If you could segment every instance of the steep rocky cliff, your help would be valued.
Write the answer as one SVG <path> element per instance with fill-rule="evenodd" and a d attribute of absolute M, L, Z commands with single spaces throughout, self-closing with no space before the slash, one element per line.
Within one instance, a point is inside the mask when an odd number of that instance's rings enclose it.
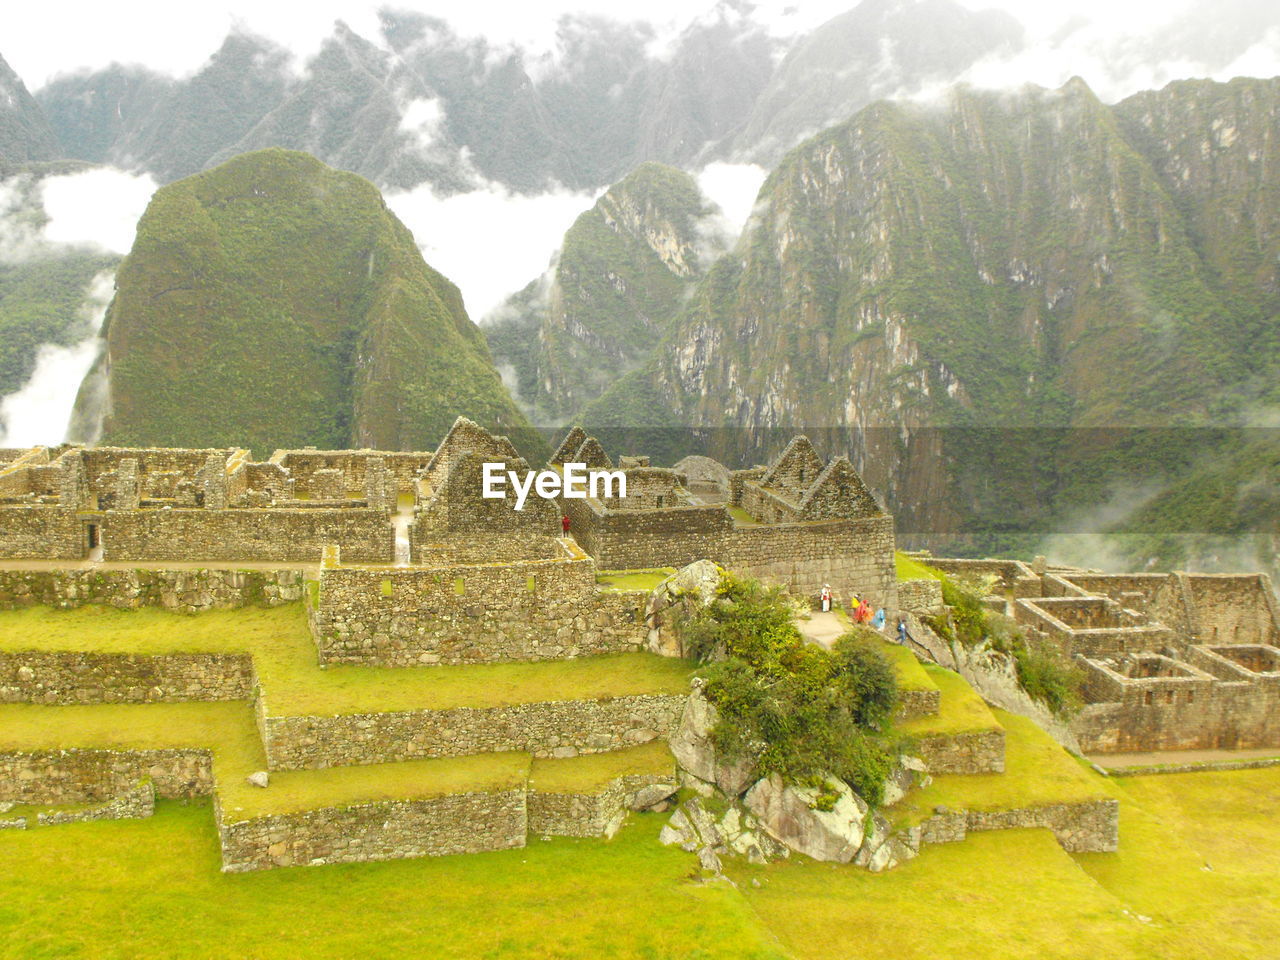
<path fill-rule="evenodd" d="M 587 411 L 587 425 L 625 425 L 640 396 L 650 418 L 719 431 L 714 439 L 725 456 L 750 460 L 770 451 L 777 435 L 800 427 L 855 455 L 873 484 L 889 496 L 907 534 L 1043 530 L 1106 498 L 1109 484 L 1169 476 L 1212 452 L 1189 426 L 1238 422 L 1261 392 L 1274 388 L 1278 357 L 1275 298 L 1276 81 L 1181 84 L 1108 108 L 1078 79 L 1056 91 L 1029 89 L 1015 96 L 959 89 L 939 104 L 878 103 L 789 153 L 765 184 L 757 223 L 701 284 L 651 368 L 617 385 Z"/>
<path fill-rule="evenodd" d="M 568 418 L 606 390 L 620 375 L 646 361 L 709 262 L 723 250 L 713 222 L 718 211 L 702 196 L 693 178 L 677 169 L 646 162 L 609 190 L 573 223 L 550 274 L 530 285 L 505 306 L 504 317 L 486 330 L 496 360 L 513 368 L 521 401 L 533 410 L 537 422 L 555 422 Z"/>
<path fill-rule="evenodd" d="M 52 160 L 62 155 L 60 147 L 46 117 L 21 80 L 4 59 L 0 56 L 0 174 L 29 163 Z"/>
<path fill-rule="evenodd" d="M 388 211 L 374 186 L 357 176 L 332 170 L 306 154 L 267 149 L 158 190 L 139 224 L 136 244 L 117 272 L 117 292 L 106 319 L 106 353 L 81 390 L 76 420 L 80 433 L 92 432 L 94 399 L 105 395 L 102 441 L 127 445 L 222 446 L 247 443 L 257 450 L 299 446 L 431 449 L 461 409 L 489 428 L 505 432 L 526 426 L 493 367 L 482 335 L 467 317 L 457 288 L 424 263 L 409 231 Z"/>

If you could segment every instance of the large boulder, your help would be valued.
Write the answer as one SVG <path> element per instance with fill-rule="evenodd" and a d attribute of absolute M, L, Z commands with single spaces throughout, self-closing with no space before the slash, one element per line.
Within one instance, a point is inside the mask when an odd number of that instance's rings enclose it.
<path fill-rule="evenodd" d="M 759 781 L 747 792 L 744 802 L 767 833 L 793 850 L 821 861 L 851 862 L 858 853 L 864 839 L 864 826 L 869 808 L 844 782 L 834 777 L 826 777 L 821 788 L 785 784 L 776 774 Z"/>
<path fill-rule="evenodd" d="M 711 739 L 711 732 L 718 721 L 718 711 L 704 693 L 704 681 L 696 677 L 693 682 L 693 690 L 686 704 L 679 727 L 669 741 L 671 752 L 682 768 L 701 780 L 713 783 L 729 797 L 738 796 L 754 778 L 755 758 L 746 757 L 729 763 L 718 757 Z"/>
<path fill-rule="evenodd" d="M 675 629 L 676 610 L 687 610 L 710 603 L 716 596 L 725 575 L 724 570 L 710 560 L 698 560 L 680 569 L 660 583 L 650 594 L 645 606 L 645 620 L 648 627 L 648 648 L 652 652 L 671 657 L 683 657 L 685 653 Z"/>

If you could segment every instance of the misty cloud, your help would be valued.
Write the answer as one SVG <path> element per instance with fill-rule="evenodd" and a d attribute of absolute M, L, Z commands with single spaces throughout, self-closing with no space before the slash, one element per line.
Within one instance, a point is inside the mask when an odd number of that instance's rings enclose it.
<path fill-rule="evenodd" d="M 472 191 L 440 197 L 429 183 L 402 193 L 387 193 L 387 204 L 413 233 L 426 261 L 461 288 L 470 318 L 480 323 L 501 303 L 528 283 L 529 278 L 543 274 L 573 220 L 596 201 L 594 193 L 555 189 L 536 195 L 520 195 L 497 183 L 487 182 Z"/>
<path fill-rule="evenodd" d="M 82 324 L 82 340 L 70 346 L 45 345 L 40 348 L 33 374 L 23 388 L 0 399 L 0 446 L 17 447 L 58 444 L 64 441 L 79 386 L 97 358 L 102 346 L 100 329 L 113 293 L 114 273 L 105 272 L 96 276 L 86 292 L 86 301 L 78 313 Z"/>

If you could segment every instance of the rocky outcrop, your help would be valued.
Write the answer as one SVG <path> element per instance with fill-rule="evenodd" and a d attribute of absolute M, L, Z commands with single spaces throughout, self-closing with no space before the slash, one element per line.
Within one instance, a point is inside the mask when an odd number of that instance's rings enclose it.
<path fill-rule="evenodd" d="M 679 726 L 669 742 L 672 753 L 683 769 L 703 781 L 713 783 L 729 797 L 737 797 L 752 780 L 755 767 L 754 759 L 749 757 L 733 760 L 719 756 L 710 736 L 718 720 L 718 710 L 703 694 L 703 681 L 696 677 L 693 682 L 693 691 L 688 699 Z"/>
<path fill-rule="evenodd" d="M 736 804 L 731 804 L 719 818 L 713 816 L 702 799 L 695 797 L 680 806 L 672 815 L 658 838 L 665 845 L 677 845 L 689 852 L 697 852 L 703 869 L 719 873 L 721 866 L 721 857 L 729 855 L 743 856 L 751 863 L 763 863 L 788 857 L 790 849 L 764 831 L 756 818 Z"/>
<path fill-rule="evenodd" d="M 647 643 L 649 651 L 668 657 L 683 657 L 687 655 L 675 626 L 681 612 L 691 612 L 696 606 L 709 604 L 715 597 L 726 572 L 711 560 L 699 560 L 682 568 L 659 584 L 651 593 L 645 605 L 645 623 L 649 629 Z"/>
<path fill-rule="evenodd" d="M 853 860 L 863 845 L 868 807 L 844 782 L 834 777 L 827 777 L 820 787 L 789 785 L 775 774 L 756 783 L 746 794 L 744 805 L 756 816 L 767 833 L 793 850 L 820 860 L 846 863 Z"/>

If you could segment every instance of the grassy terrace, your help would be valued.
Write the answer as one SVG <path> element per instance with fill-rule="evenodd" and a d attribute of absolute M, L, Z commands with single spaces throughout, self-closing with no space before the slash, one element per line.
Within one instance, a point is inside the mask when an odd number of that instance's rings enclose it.
<path fill-rule="evenodd" d="M 495 706 L 564 699 L 596 699 L 641 694 L 686 693 L 690 664 L 645 653 L 582 658 L 578 660 L 393 669 L 349 666 L 319 668 L 301 603 L 270 609 L 256 608 L 182 615 L 151 608 L 127 611 L 91 605 L 67 612 L 40 607 L 0 612 L 0 651 L 72 651 L 149 654 L 178 653 L 243 653 L 252 655 L 270 715 L 343 714 Z"/>
<path fill-rule="evenodd" d="M 938 775 L 927 788 L 913 791 L 892 810 L 898 825 L 911 825 L 929 817 L 940 804 L 954 810 L 991 811 L 1105 799 L 1116 795 L 1106 781 L 1070 755 L 1030 720 L 994 709 L 994 718 L 1006 731 L 1005 770 L 1004 774 Z"/>
<path fill-rule="evenodd" d="M 675 568 L 646 569 L 609 571 L 601 571 L 596 578 L 597 585 L 609 590 L 650 592 L 669 576 L 675 572 Z"/>
<path fill-rule="evenodd" d="M 964 733 L 995 729 L 1001 725 L 978 693 L 958 674 L 932 664 L 920 664 L 917 660 L 917 666 L 928 681 L 940 691 L 939 711 L 936 715 L 918 718 L 899 725 L 897 730 L 906 735 L 916 737 Z M 897 648 L 914 660 L 914 656 L 904 648 Z"/>
<path fill-rule="evenodd" d="M 533 759 L 529 782 L 532 790 L 545 793 L 596 793 L 608 786 L 615 778 L 626 775 L 643 774 L 675 775 L 675 762 L 665 741 L 655 741 L 638 747 L 608 753 L 587 755 L 566 759 Z"/>
<path fill-rule="evenodd" d="M 897 579 L 901 581 L 906 580 L 929 579 L 943 580 L 944 576 L 941 572 L 927 565 L 921 561 L 898 550 L 895 554 L 895 564 Z"/>
<path fill-rule="evenodd" d="M 793 960 L 935 960 L 940 957 L 1067 960 L 1096 956 L 1116 960 L 1250 960 L 1273 955 L 1280 928 L 1273 883 L 1280 868 L 1280 768 L 1123 779 L 1111 784 L 1121 798 L 1122 836 L 1119 854 L 1066 854 L 1045 829 L 974 833 L 963 843 L 925 847 L 920 857 L 882 875 L 799 857 L 766 866 L 727 863 L 736 886 L 690 882 L 695 856 L 655 843 L 664 815 L 635 815 L 612 841 L 555 838 L 521 849 L 474 855 L 268 871 L 241 875 L 223 875 L 208 806 L 161 802 L 153 819 L 0 832 L 0 872 L 7 884 L 0 902 L 0 957 L 10 960 L 63 957 L 123 960 L 140 957 L 276 960 L 440 956 L 466 958 L 560 958 Z"/>

